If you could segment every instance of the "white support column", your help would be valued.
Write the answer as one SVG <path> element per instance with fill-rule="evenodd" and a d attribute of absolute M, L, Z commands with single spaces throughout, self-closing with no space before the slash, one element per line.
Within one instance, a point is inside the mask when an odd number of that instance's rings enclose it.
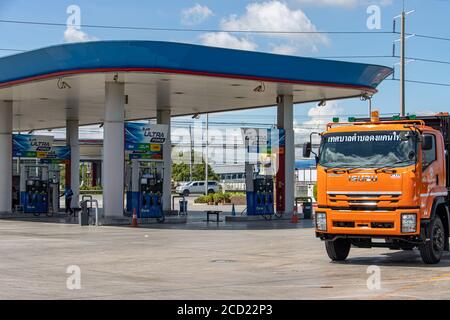
<path fill-rule="evenodd" d="M 293 115 L 293 95 L 281 95 L 277 107 L 277 117 L 278 127 L 285 129 L 285 205 L 285 213 L 289 214 L 294 212 L 295 190 L 295 147 L 293 123 L 294 118 Z"/>
<path fill-rule="evenodd" d="M 67 144 L 70 148 L 71 152 L 70 171 L 70 182 L 71 182 L 70 186 L 73 192 L 73 196 L 71 206 L 74 207 L 79 207 L 80 183 L 80 172 L 79 174 L 80 166 L 80 159 L 79 136 L 79 121 L 70 119 L 66 121 L 66 140 Z"/>
<path fill-rule="evenodd" d="M 172 168 L 171 149 L 172 151 L 171 138 L 171 123 L 170 125 L 171 117 L 171 110 L 157 110 L 157 124 L 163 124 L 168 125 L 168 136 L 166 142 L 163 147 L 164 174 L 163 187 L 163 199 L 162 197 L 163 205 L 163 210 L 166 211 L 171 210 L 171 186 Z"/>
<path fill-rule="evenodd" d="M 0 101 L 0 173 L 0 212 L 11 213 L 12 205 L 12 141 L 13 107 L 12 109 L 13 103 L 10 101 Z"/>
<path fill-rule="evenodd" d="M 124 83 L 107 82 L 105 86 L 105 108 L 104 131 L 103 166 L 103 173 L 102 177 L 103 187 L 103 202 L 104 214 L 106 218 L 123 218 L 124 202 L 123 196 L 124 194 Z"/>

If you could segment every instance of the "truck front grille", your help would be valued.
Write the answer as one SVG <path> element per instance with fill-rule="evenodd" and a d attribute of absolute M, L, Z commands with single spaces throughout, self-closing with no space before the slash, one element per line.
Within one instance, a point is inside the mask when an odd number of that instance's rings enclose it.
<path fill-rule="evenodd" d="M 355 226 L 355 222 L 339 221 L 334 221 L 333 224 L 334 227 L 341 228 L 354 228 Z"/>
<path fill-rule="evenodd" d="M 352 210 L 355 207 L 368 209 L 371 208 L 384 207 L 388 207 L 394 205 L 399 202 L 401 196 L 401 192 L 355 192 L 327 192 L 328 198 L 331 206 L 342 207 L 350 207 Z"/>

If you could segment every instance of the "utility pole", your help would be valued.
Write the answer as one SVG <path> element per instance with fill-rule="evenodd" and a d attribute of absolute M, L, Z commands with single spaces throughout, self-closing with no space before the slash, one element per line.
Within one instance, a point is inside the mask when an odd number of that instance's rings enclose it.
<path fill-rule="evenodd" d="M 208 173 L 209 154 L 209 115 L 207 112 L 206 117 L 206 146 L 205 165 L 205 195 L 208 195 L 208 179 L 209 171 Z"/>
<path fill-rule="evenodd" d="M 400 114 L 401 116 L 405 116 L 406 111 L 405 104 L 405 34 L 406 14 L 403 6 L 403 9 L 401 15 L 401 28 L 400 51 Z"/>
<path fill-rule="evenodd" d="M 192 125 L 189 125 L 190 139 L 190 160 L 189 164 L 190 172 L 190 181 L 194 180 L 193 179 L 193 151 L 193 144 L 192 129 Z"/>

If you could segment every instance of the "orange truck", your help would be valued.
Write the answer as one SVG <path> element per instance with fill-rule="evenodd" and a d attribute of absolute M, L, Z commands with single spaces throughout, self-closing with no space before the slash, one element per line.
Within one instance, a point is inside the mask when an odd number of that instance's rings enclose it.
<path fill-rule="evenodd" d="M 318 206 L 315 214 L 316 236 L 324 241 L 328 256 L 335 261 L 345 260 L 348 256 L 351 246 L 362 248 L 385 247 L 394 250 L 411 250 L 418 248 L 423 261 L 428 264 L 437 264 L 441 259 L 443 252 L 449 250 L 449 202 L 448 193 L 450 182 L 450 159 L 448 154 L 450 145 L 450 118 L 447 113 L 441 113 L 434 116 L 415 116 L 384 118 L 379 118 L 378 112 L 373 112 L 370 119 L 350 119 L 345 123 L 339 123 L 339 119 L 335 118 L 321 135 L 321 143 L 318 152 L 313 152 L 311 140 L 303 146 L 303 157 L 310 157 L 312 152 L 316 157 L 317 165 L 317 181 Z"/>

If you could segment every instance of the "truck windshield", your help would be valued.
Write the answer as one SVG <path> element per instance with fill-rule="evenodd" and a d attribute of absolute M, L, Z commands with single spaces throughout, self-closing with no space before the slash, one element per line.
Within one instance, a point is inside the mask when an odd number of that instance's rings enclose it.
<path fill-rule="evenodd" d="M 414 164 L 416 160 L 416 140 L 414 136 L 408 132 L 402 131 L 372 131 L 370 132 L 361 132 L 341 133 L 325 134 L 322 139 L 322 143 L 320 149 L 319 164 L 325 167 L 332 168 L 351 168 L 360 167 L 364 168 L 395 167 L 402 167 Z M 404 132 L 403 138 L 401 132 Z"/>

